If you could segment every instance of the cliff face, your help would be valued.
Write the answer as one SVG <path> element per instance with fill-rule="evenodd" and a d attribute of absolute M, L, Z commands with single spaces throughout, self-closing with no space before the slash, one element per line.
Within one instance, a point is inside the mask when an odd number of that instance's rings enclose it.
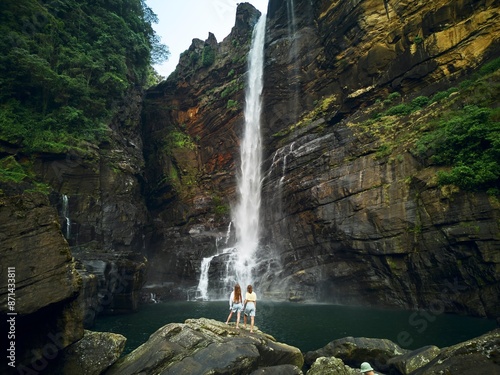
<path fill-rule="evenodd" d="M 11 360 L 1 362 L 7 369 L 7 362 L 29 364 L 34 363 L 41 367 L 47 366 L 45 351 L 49 343 L 55 350 L 55 354 L 83 336 L 83 307 L 77 298 L 83 281 L 76 270 L 75 260 L 71 257 L 69 246 L 62 236 L 59 225 L 57 212 L 49 204 L 47 197 L 40 193 L 27 193 L 22 195 L 0 198 L 0 225 L 1 241 L 0 256 L 2 260 L 0 288 L 0 306 L 2 306 L 2 322 L 0 326 L 3 332 L 12 333 L 4 342 L 14 343 L 11 349 L 14 354 Z"/>
<path fill-rule="evenodd" d="M 411 143 L 405 137 L 435 116 L 440 109 L 428 109 L 402 119 L 388 118 L 382 127 L 362 120 L 375 113 L 379 107 L 375 99 L 384 99 L 394 90 L 409 99 L 447 89 L 498 52 L 498 26 L 494 20 L 499 11 L 497 2 L 460 2 L 442 1 L 434 3 L 358 1 L 350 2 L 297 2 L 294 10 L 296 29 L 290 37 L 290 2 L 270 1 L 269 10 L 264 119 L 267 160 L 265 167 L 267 178 L 263 192 L 267 207 L 275 207 L 264 212 L 268 244 L 276 244 L 283 268 L 282 273 L 268 282 L 270 291 L 282 288 L 291 298 L 305 299 L 312 295 L 321 300 L 360 304 L 367 303 L 411 308 L 428 307 L 438 301 L 441 309 L 498 317 L 498 199 L 479 193 L 451 192 L 436 185 L 436 169 L 414 154 Z M 467 105 L 466 101 L 456 102 L 455 106 Z"/>
<path fill-rule="evenodd" d="M 390 94 L 397 92 L 400 103 L 451 88 L 498 54 L 498 1 L 441 1 L 430 3 L 403 1 L 294 1 L 270 0 L 267 19 L 263 128 L 265 150 L 263 200 L 263 257 L 272 254 L 271 272 L 262 271 L 257 282 L 262 296 L 416 308 L 433 306 L 439 300 L 439 309 L 481 315 L 498 316 L 499 275 L 499 207 L 497 198 L 480 192 L 472 193 L 438 185 L 435 175 L 440 168 L 414 152 L 415 140 L 429 119 L 436 118 L 444 108 L 438 103 L 404 116 L 386 116 L 379 122 L 367 121 L 383 111 Z M 196 285 L 202 258 L 216 253 L 217 237 L 223 239 L 229 224 L 229 206 L 235 202 L 235 170 L 238 164 L 238 143 L 241 136 L 245 55 L 256 13 L 244 4 L 238 8 L 237 23 L 231 35 L 218 45 L 212 36 L 204 42 L 195 39 L 172 77 L 148 93 L 143 123 L 148 187 L 147 202 L 154 218 L 155 235 L 148 257 L 153 260 L 151 283 L 169 281 L 182 286 Z M 468 99 L 458 94 L 449 106 L 462 108 Z M 206 60 L 209 49 L 216 52 L 212 63 Z"/>

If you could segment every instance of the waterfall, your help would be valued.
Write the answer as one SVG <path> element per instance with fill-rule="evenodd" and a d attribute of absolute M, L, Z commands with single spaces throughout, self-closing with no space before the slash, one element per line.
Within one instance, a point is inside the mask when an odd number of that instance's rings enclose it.
<path fill-rule="evenodd" d="M 227 231 L 225 244 L 227 245 L 231 235 L 231 225 L 234 225 L 236 242 L 235 246 L 219 250 L 216 241 L 217 254 L 209 257 L 203 258 L 200 269 L 200 279 L 196 290 L 197 299 L 206 300 L 213 298 L 225 298 L 237 282 L 244 287 L 252 282 L 252 272 L 257 264 L 255 256 L 259 243 L 260 229 L 260 212 L 262 179 L 261 175 L 262 147 L 260 128 L 261 106 L 261 96 L 263 85 L 264 44 L 265 36 L 266 15 L 262 14 L 253 31 L 252 42 L 248 58 L 248 71 L 245 95 L 246 99 L 244 111 L 245 118 L 243 136 L 240 145 L 240 157 L 241 167 L 237 174 L 237 180 L 238 202 L 232 211 L 232 220 L 229 224 Z M 214 272 L 217 276 L 217 280 L 209 280 L 210 268 L 213 263 L 218 263 L 214 267 L 219 272 Z M 208 287 L 217 289 L 210 293 Z M 221 260 L 225 267 L 221 267 Z"/>
<path fill-rule="evenodd" d="M 261 112 L 262 103 L 261 96 L 263 84 L 264 45 L 265 35 L 266 17 L 264 13 L 260 18 L 254 29 L 249 56 L 248 75 L 245 95 L 246 99 L 244 111 L 245 121 L 244 132 L 240 147 L 241 167 L 237 177 L 238 185 L 239 201 L 233 213 L 233 221 L 236 232 L 236 248 L 235 275 L 240 285 L 246 285 L 252 283 L 252 270 L 256 263 L 255 254 L 259 243 L 260 231 L 260 213 L 262 180 L 261 173 L 262 145 L 260 130 Z"/>
<path fill-rule="evenodd" d="M 63 233 L 64 233 L 66 239 L 70 239 L 71 229 L 71 222 L 69 216 L 69 199 L 67 195 L 63 194 L 62 197 L 62 215 L 64 219 L 64 229 Z"/>
<path fill-rule="evenodd" d="M 225 244 L 227 245 L 231 235 L 231 226 L 232 222 L 230 222 L 228 226 L 228 228 L 226 234 Z"/>
<path fill-rule="evenodd" d="M 208 273 L 211 261 L 212 260 L 214 256 L 209 257 L 205 258 L 202 260 L 201 267 L 200 278 L 198 286 L 199 298 L 202 300 L 208 300 Z"/>

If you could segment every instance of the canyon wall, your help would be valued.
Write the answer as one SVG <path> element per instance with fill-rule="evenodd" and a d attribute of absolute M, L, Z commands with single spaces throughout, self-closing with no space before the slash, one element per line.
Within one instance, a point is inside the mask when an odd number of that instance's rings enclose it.
<path fill-rule="evenodd" d="M 498 54 L 498 1 L 439 1 L 435 3 L 378 1 L 294 1 L 270 0 L 267 17 L 263 128 L 264 147 L 263 228 L 262 250 L 258 257 L 267 260 L 255 280 L 262 297 L 426 309 L 438 300 L 442 310 L 484 316 L 498 316 L 499 206 L 497 197 L 481 192 L 469 192 L 437 183 L 436 172 L 443 168 L 414 153 L 415 142 L 426 121 L 436 117 L 444 108 L 438 103 L 404 116 L 386 116 L 379 124 L 368 121 L 378 112 L 382 112 L 391 93 L 398 93 L 397 105 L 421 96 L 429 96 L 457 85 Z M 168 285 L 168 292 L 182 297 L 187 288 L 196 286 L 202 258 L 215 254 L 227 241 L 231 207 L 235 202 L 235 172 L 238 166 L 238 146 L 243 124 L 242 110 L 245 60 L 251 29 L 258 14 L 248 4 L 239 5 L 234 32 L 218 44 L 211 34 L 206 41 L 196 40 L 184 54 L 174 75 L 147 93 L 143 122 L 147 178 L 147 204 L 153 217 L 155 237 L 149 250 L 151 284 Z M 208 50 L 216 51 L 214 60 L 203 63 Z M 466 104 L 461 96 L 452 106 L 460 108 Z"/>

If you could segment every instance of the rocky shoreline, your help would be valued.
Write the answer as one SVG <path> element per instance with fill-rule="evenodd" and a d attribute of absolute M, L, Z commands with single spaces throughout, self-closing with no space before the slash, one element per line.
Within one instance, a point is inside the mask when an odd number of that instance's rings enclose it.
<path fill-rule="evenodd" d="M 347 337 L 335 340 L 318 350 L 302 353 L 298 348 L 279 342 L 273 337 L 257 329 L 253 334 L 245 329 L 211 319 L 187 319 L 184 323 L 171 323 L 162 327 L 150 336 L 149 340 L 130 353 L 120 358 L 126 339 L 120 335 L 87 331 L 82 339 L 66 349 L 53 373 L 67 373 L 115 375 L 200 374 L 267 374 L 348 375 L 359 374 L 359 365 L 365 361 L 369 361 L 378 374 L 405 375 L 462 374 L 497 374 L 500 370 L 500 329 L 496 329 L 483 335 L 446 348 L 427 346 L 412 351 L 401 348 L 391 340 L 359 337 Z M 77 368 L 79 372 L 67 372 Z"/>

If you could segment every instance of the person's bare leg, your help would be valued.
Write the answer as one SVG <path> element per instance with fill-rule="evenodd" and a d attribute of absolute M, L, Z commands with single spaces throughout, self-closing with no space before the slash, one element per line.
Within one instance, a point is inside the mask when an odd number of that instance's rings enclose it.
<path fill-rule="evenodd" d="M 247 316 L 248 315 L 244 314 L 244 329 L 248 328 L 247 327 Z"/>
<path fill-rule="evenodd" d="M 232 316 L 233 312 L 231 311 L 227 319 L 226 324 L 228 324 Z"/>
<path fill-rule="evenodd" d="M 250 331 L 251 333 L 253 332 L 254 324 L 254 316 L 251 316 L 250 320 L 251 318 L 251 322 Z"/>
<path fill-rule="evenodd" d="M 239 328 L 239 325 L 241 313 L 239 310 L 237 313 L 237 315 L 236 328 Z"/>

